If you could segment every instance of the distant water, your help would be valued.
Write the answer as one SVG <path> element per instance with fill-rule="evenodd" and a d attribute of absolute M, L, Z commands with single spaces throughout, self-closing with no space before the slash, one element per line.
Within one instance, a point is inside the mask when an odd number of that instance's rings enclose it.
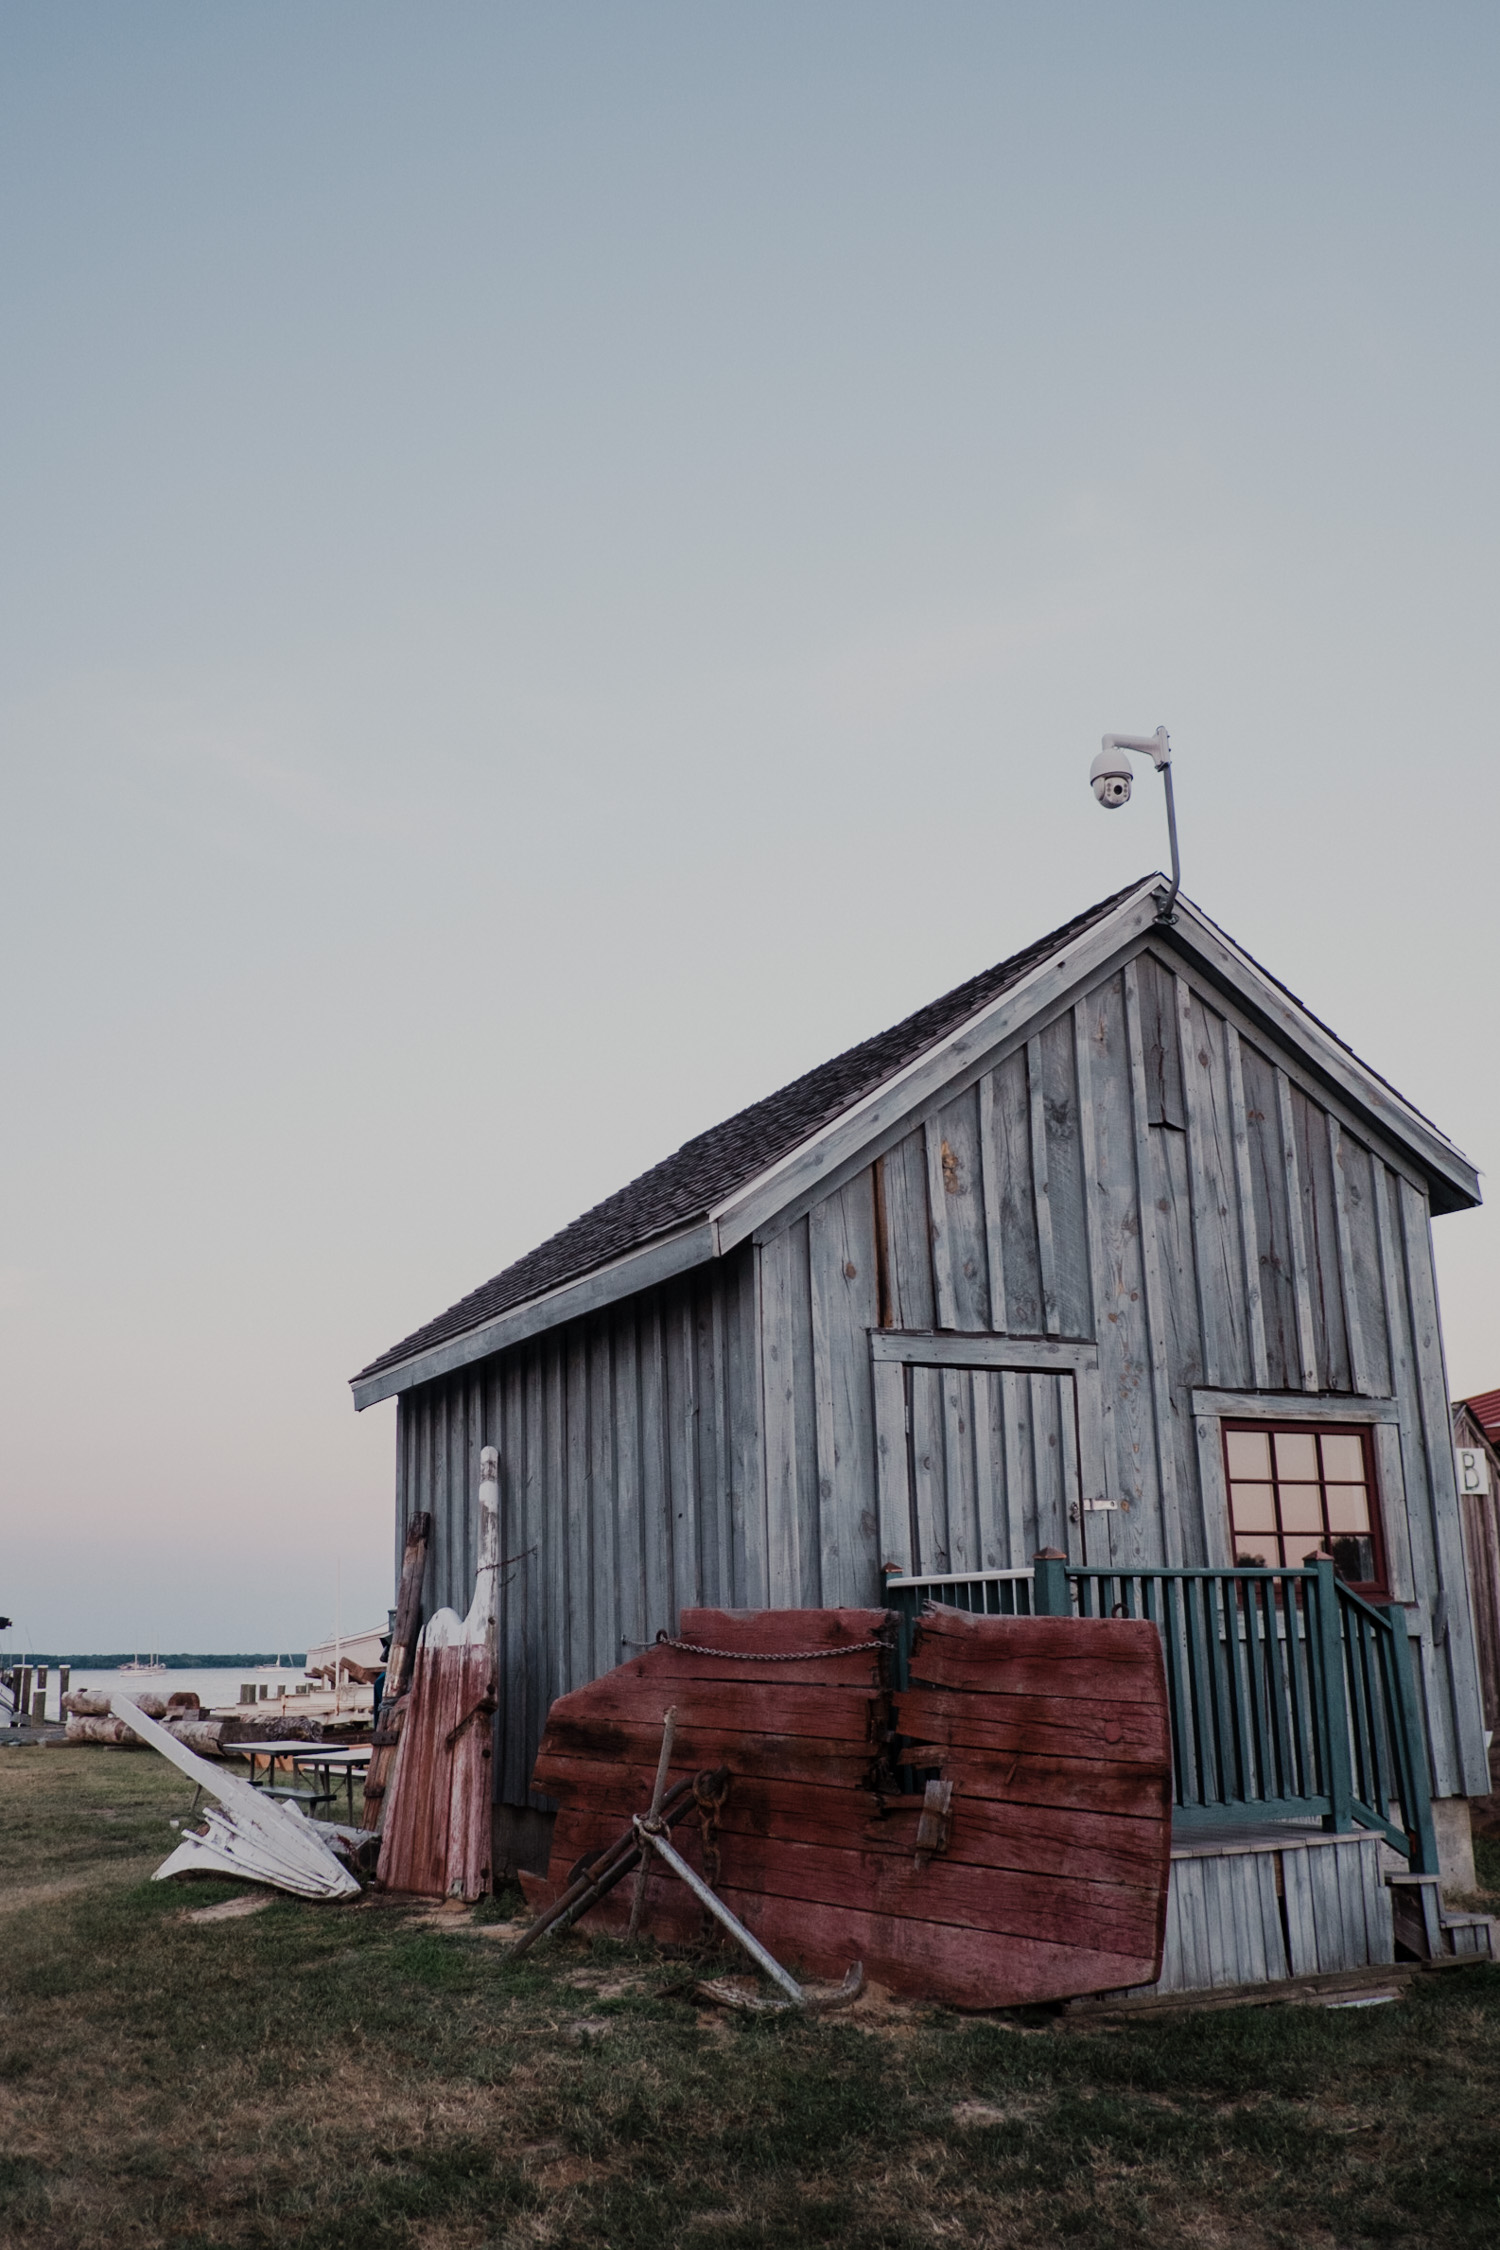
<path fill-rule="evenodd" d="M 72 1671 L 69 1689 L 130 1696 L 155 1695 L 165 1698 L 180 1692 L 196 1692 L 204 1709 L 238 1706 L 241 1682 L 263 1684 L 275 1694 L 279 1684 L 290 1687 L 305 1680 L 301 1667 L 282 1666 L 280 1671 L 230 1668 L 176 1669 L 158 1673 L 142 1674 L 119 1671 Z M 48 1719 L 58 1721 L 60 1689 L 56 1667 L 50 1667 L 46 1691 Z"/>

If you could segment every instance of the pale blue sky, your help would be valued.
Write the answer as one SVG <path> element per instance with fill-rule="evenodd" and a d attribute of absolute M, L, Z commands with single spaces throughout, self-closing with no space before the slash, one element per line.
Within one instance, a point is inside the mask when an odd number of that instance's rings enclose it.
<path fill-rule="evenodd" d="M 1107 819 L 1087 795 L 1086 767 L 1104 729 L 1173 729 L 1188 890 L 1492 1172 L 1500 1155 L 1496 1037 L 1497 13 L 1491 5 L 634 5 L 0 4 L 0 584 L 4 1006 L 2 1607 L 35 1645 L 299 1646 L 331 1627 L 337 1558 L 347 1626 L 388 1599 L 393 1408 L 352 1415 L 352 1370 L 691 1133 L 1027 940 L 1162 857 L 1156 786 Z M 1488 1211 L 1437 1224 L 1454 1386 L 1500 1384 L 1499 1226 Z"/>

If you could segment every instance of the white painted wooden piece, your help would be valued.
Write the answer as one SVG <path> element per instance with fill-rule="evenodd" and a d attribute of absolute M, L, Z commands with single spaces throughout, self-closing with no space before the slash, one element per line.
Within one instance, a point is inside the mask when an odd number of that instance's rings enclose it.
<path fill-rule="evenodd" d="M 124 1695 L 111 1696 L 111 1710 L 139 1738 L 161 1753 L 215 1802 L 205 1810 L 205 1834 L 188 1832 L 155 1874 L 154 1881 L 185 1873 L 222 1872 L 271 1885 L 309 1899 L 333 1899 L 358 1895 L 358 1882 L 292 1800 L 274 1798 L 189 1749 Z"/>

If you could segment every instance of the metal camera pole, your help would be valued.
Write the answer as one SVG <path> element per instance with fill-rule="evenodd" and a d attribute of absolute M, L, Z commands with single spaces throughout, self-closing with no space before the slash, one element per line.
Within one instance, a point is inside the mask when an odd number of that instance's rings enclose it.
<path fill-rule="evenodd" d="M 1180 866 L 1172 775 L 1172 756 L 1168 730 L 1160 725 L 1153 736 L 1136 736 L 1114 733 L 1104 735 L 1101 750 L 1091 766 L 1090 781 L 1097 799 L 1107 809 L 1118 809 L 1130 798 L 1133 773 L 1128 754 L 1149 754 L 1164 783 L 1171 863 L 1171 886 L 1158 912 L 1158 919 L 1166 923 L 1175 920 L 1175 904 L 1180 888 Z"/>

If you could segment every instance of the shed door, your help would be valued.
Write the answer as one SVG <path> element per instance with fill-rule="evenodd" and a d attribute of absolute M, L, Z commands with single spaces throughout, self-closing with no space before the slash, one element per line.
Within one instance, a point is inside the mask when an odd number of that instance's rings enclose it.
<path fill-rule="evenodd" d="M 1079 1486 L 1076 1381 L 1071 1372 L 880 1362 L 874 1365 L 880 1493 L 881 1563 L 896 1565 L 911 1576 L 1027 1567 L 1040 1547 L 1076 1548 Z"/>

